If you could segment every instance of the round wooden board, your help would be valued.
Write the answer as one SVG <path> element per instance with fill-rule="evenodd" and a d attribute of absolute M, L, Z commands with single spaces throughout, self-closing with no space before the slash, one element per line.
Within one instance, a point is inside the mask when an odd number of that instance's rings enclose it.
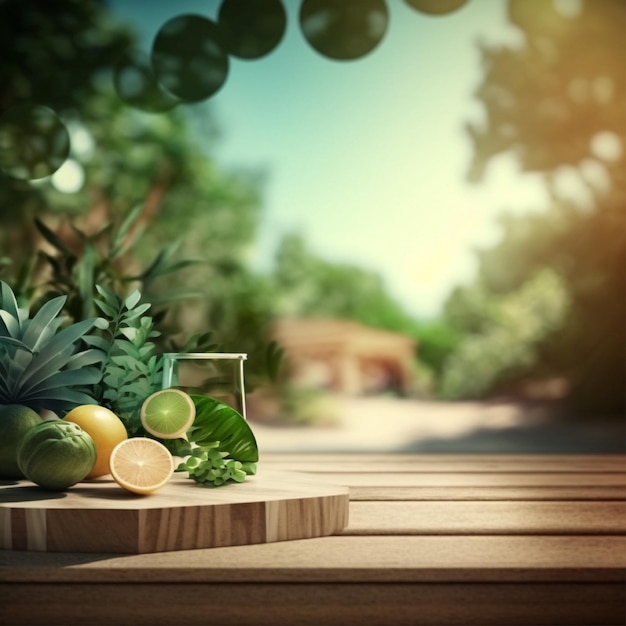
<path fill-rule="evenodd" d="M 122 553 L 145 553 L 241 545 L 317 537 L 337 533 L 348 525 L 349 488 L 321 482 L 305 474 L 293 474 L 260 469 L 258 474 L 239 484 L 231 484 L 216 488 L 206 488 L 177 473 L 158 493 L 147 496 L 134 495 L 120 488 L 110 476 L 77 484 L 65 492 L 53 492 L 39 488 L 28 481 L 0 481 L 0 548 L 10 550 L 30 550 L 58 552 Z"/>

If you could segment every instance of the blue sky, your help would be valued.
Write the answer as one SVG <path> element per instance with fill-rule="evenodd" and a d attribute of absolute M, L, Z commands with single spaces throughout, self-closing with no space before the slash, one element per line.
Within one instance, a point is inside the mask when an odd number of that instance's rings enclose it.
<path fill-rule="evenodd" d="M 470 185 L 463 179 L 472 153 L 463 128 L 467 121 L 481 119 L 481 110 L 472 95 L 481 77 L 477 40 L 516 42 L 518 34 L 505 20 L 505 0 L 473 0 L 451 15 L 434 17 L 419 13 L 400 0 L 388 0 L 390 18 L 386 35 L 374 51 L 358 60 L 337 62 L 321 56 L 305 41 L 297 21 L 299 1 L 283 0 L 288 13 L 287 33 L 277 48 L 267 56 L 253 61 L 231 58 L 228 80 L 218 92 L 198 108 L 208 107 L 219 123 L 222 139 L 210 149 L 224 165 L 263 169 L 268 175 L 264 198 L 262 226 L 255 247 L 250 250 L 250 261 L 261 270 L 269 267 L 276 244 L 285 232 L 303 232 L 313 252 L 331 261 L 352 263 L 383 274 L 391 294 L 413 314 L 422 318 L 435 315 L 452 286 L 471 280 L 475 270 L 474 248 L 497 241 L 496 216 L 503 211 L 541 211 L 548 203 L 540 178 L 519 173 L 512 158 L 504 157 L 493 163 L 483 185 Z M 160 26 L 173 16 L 191 12 L 215 18 L 220 3 L 216 0 L 110 0 L 111 8 L 138 28 L 147 51 Z"/>

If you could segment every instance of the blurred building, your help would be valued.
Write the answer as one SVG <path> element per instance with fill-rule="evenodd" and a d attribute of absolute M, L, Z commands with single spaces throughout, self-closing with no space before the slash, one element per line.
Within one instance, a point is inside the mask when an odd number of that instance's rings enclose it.
<path fill-rule="evenodd" d="M 285 318 L 277 322 L 274 331 L 274 338 L 284 347 L 291 380 L 295 385 L 326 390 L 351 395 L 371 394 L 389 392 L 405 394 L 410 390 L 417 344 L 414 340 L 404 335 L 367 326 L 350 320 L 323 318 Z"/>

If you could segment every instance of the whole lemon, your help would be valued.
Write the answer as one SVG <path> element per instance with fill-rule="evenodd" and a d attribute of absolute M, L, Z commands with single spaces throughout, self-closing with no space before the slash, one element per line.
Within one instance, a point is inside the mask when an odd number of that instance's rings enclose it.
<path fill-rule="evenodd" d="M 71 410 L 64 418 L 67 421 L 75 423 L 91 436 L 96 446 L 97 458 L 92 470 L 88 474 L 87 478 L 93 478 L 109 474 L 109 457 L 114 447 L 122 441 L 128 438 L 127 430 L 120 418 L 113 412 L 105 407 L 97 405 L 81 405 Z"/>

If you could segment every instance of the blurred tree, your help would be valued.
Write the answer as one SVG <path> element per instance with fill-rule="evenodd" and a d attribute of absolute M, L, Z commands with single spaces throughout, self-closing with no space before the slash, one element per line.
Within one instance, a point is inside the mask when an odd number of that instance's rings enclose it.
<path fill-rule="evenodd" d="M 282 314 L 295 315 L 332 316 L 355 320 L 367 325 L 416 336 L 416 321 L 387 293 L 383 279 L 376 273 L 348 264 L 329 262 L 317 256 L 308 249 L 303 237 L 294 233 L 284 237 L 277 250 L 274 274 L 278 301 L 278 309 Z"/>
<path fill-rule="evenodd" d="M 572 386 L 572 407 L 586 413 L 623 415 L 625 398 L 626 252 L 624 157 L 625 105 L 625 3 L 621 0 L 589 0 L 569 3 L 541 0 L 508 0 L 509 20 L 520 29 L 523 39 L 517 46 L 481 46 L 485 74 L 476 95 L 485 108 L 485 123 L 468 125 L 475 152 L 469 175 L 471 180 L 481 180 L 491 159 L 506 153 L 514 154 L 523 171 L 543 172 L 554 202 L 547 212 L 529 217 L 504 216 L 502 242 L 480 254 L 480 279 L 488 291 L 498 294 L 514 292 L 541 267 L 550 266 L 565 279 L 572 303 L 564 328 L 545 343 L 541 351 L 544 373 L 567 374 Z M 588 199 L 565 200 L 559 184 L 565 174 L 574 171 L 588 188 Z"/>
<path fill-rule="evenodd" d="M 417 358 L 420 366 L 435 378 L 441 374 L 445 361 L 458 345 L 461 337 L 461 330 L 466 333 L 468 329 L 442 318 L 435 320 L 419 320 L 404 310 L 400 304 L 388 293 L 383 280 L 377 273 L 347 264 L 335 263 L 322 259 L 310 250 L 302 236 L 290 233 L 284 237 L 277 251 L 273 279 L 277 314 L 305 316 L 328 316 L 354 320 L 370 326 L 404 334 L 418 342 Z"/>
<path fill-rule="evenodd" d="M 258 216 L 260 178 L 248 173 L 236 174 L 219 171 L 204 148 L 217 138 L 216 127 L 203 109 L 203 150 L 191 137 L 189 117 L 179 110 L 155 115 L 128 107 L 113 90 L 112 73 L 115 64 L 135 42 L 134 34 L 113 18 L 98 0 L 63 0 L 54 4 L 43 0 L 35 0 L 26 4 L 13 0 L 5 0 L 0 6 L 0 14 L 2 70 L 7 79 L 0 83 L 0 115 L 15 105 L 28 103 L 48 106 L 60 116 L 69 131 L 72 145 L 70 156 L 84 173 L 84 183 L 77 191 L 66 193 L 59 191 L 50 178 L 35 182 L 19 180 L 4 175 L 0 182 L 0 204 L 3 220 L 3 248 L 11 247 L 11 258 L 16 262 L 32 249 L 33 229 L 28 228 L 34 214 L 59 214 L 72 217 L 88 232 L 94 232 L 110 218 L 124 215 L 137 204 L 145 205 L 139 229 L 151 224 L 149 232 L 133 252 L 145 260 L 153 255 L 152 250 L 178 235 L 193 232 L 193 240 L 185 245 L 192 252 L 202 251 L 202 257 L 215 263 L 234 262 L 254 236 Z M 52 224 L 69 245 L 80 246 L 80 239 L 65 220 L 55 219 Z M 10 223 L 17 223 L 20 228 L 10 231 Z"/>
<path fill-rule="evenodd" d="M 478 331 L 471 332 L 443 364 L 440 388 L 440 392 L 443 397 L 452 399 L 481 397 L 498 387 L 536 368 L 542 343 L 560 328 L 566 315 L 569 299 L 566 287 L 559 274 L 549 269 L 541 269 L 518 289 L 501 296 L 492 296 L 489 300 L 482 299 L 489 321 Z"/>
<path fill-rule="evenodd" d="M 151 271 L 150 262 L 178 237 L 184 239 L 183 254 L 203 261 L 190 272 L 176 273 L 143 282 L 145 298 L 157 305 L 165 292 L 199 290 L 203 301 L 185 301 L 174 319 L 160 321 L 160 329 L 172 335 L 183 323 L 188 331 L 205 330 L 209 321 L 223 320 L 224 329 L 213 328 L 215 342 L 238 334 L 224 316 L 213 315 L 238 287 L 247 271 L 242 260 L 257 231 L 263 178 L 258 172 L 226 171 L 217 166 L 209 151 L 218 134 L 209 108 L 179 108 L 156 114 L 128 106 L 114 89 L 115 66 L 136 44 L 136 34 L 115 19 L 100 0 L 32 0 L 26 3 L 16 0 L 0 0 L 0 52 L 1 58 L 0 115 L 22 104 L 46 106 L 57 114 L 69 132 L 71 147 L 70 156 L 84 180 L 72 193 L 62 190 L 52 176 L 38 181 L 20 180 L 0 171 L 0 274 L 11 283 L 27 281 L 23 271 L 43 242 L 33 223 L 36 216 L 57 236 L 71 256 L 84 259 L 86 240 L 76 229 L 94 238 L 104 259 L 110 254 L 110 238 L 97 236 L 107 224 L 118 223 L 138 205 L 143 209 L 129 233 L 125 253 L 114 260 L 123 276 L 141 276 Z M 41 284 L 45 279 L 41 263 L 36 263 L 29 280 Z M 74 267 L 67 280 L 78 280 Z M 238 307 L 247 304 L 237 296 Z"/>

